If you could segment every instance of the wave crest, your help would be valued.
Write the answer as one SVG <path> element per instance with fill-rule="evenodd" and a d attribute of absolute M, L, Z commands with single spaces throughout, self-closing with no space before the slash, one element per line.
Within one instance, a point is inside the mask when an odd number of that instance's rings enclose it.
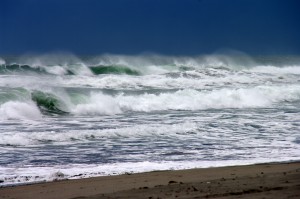
<path fill-rule="evenodd" d="M 173 93 L 150 94 L 134 95 L 128 95 L 120 94 L 114 97 L 100 93 L 91 93 L 88 102 L 77 105 L 73 112 L 76 114 L 89 114 L 93 115 L 98 114 L 117 114 L 126 111 L 138 111 L 145 112 L 169 110 L 202 110 L 209 109 L 232 108 L 265 108 L 272 107 L 273 103 L 278 103 L 282 101 L 295 101 L 300 99 L 300 87 L 298 86 L 275 87 L 259 86 L 259 87 L 244 89 L 224 89 L 209 91 L 199 91 L 190 89 L 180 90 Z"/>
<path fill-rule="evenodd" d="M 42 116 L 38 108 L 34 103 L 30 102 L 29 102 L 10 101 L 0 105 L 0 118 L 3 119 L 40 119 Z"/>
<path fill-rule="evenodd" d="M 119 74 L 136 75 L 141 75 L 139 74 L 141 73 L 136 70 L 129 68 L 131 67 L 113 65 L 109 66 L 105 66 L 102 65 L 98 66 L 91 66 L 90 69 L 95 75 L 104 74 Z"/>

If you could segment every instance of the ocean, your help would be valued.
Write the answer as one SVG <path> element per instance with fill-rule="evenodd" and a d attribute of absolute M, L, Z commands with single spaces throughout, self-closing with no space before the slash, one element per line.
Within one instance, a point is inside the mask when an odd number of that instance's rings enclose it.
<path fill-rule="evenodd" d="M 204 55 L 191 57 L 154 55 L 149 54 L 132 56 L 116 55 L 108 55 L 78 57 L 71 54 L 27 55 L 16 57 L 0 57 L 0 186 L 4 186 L 57 180 L 162 170 L 171 170 L 261 163 L 300 160 L 300 56 L 261 56 L 251 57 L 243 54 L 235 55 Z"/>

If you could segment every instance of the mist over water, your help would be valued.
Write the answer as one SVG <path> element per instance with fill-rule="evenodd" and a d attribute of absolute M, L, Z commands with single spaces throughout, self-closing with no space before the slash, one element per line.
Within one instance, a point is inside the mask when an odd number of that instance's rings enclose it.
<path fill-rule="evenodd" d="M 80 57 L 67 53 L 0 58 L 0 179 L 3 185 L 60 179 L 118 174 L 126 172 L 139 172 L 166 169 L 176 169 L 244 164 L 275 161 L 299 160 L 300 100 L 300 56 L 287 56 L 251 57 L 240 52 L 231 52 L 190 57 L 184 56 L 167 56 L 147 54 L 133 56 L 121 55 L 104 55 L 85 57 Z"/>

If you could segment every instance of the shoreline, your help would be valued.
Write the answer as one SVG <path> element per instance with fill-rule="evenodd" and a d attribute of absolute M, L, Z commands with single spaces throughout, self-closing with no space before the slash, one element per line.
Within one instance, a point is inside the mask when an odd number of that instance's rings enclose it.
<path fill-rule="evenodd" d="M 49 198 L 66 199 L 85 198 L 85 199 L 108 198 L 203 198 L 201 197 L 210 198 L 253 198 L 257 197 L 274 198 L 300 198 L 300 161 L 290 162 L 268 163 L 240 166 L 234 166 L 207 168 L 180 170 L 155 171 L 151 172 L 110 176 L 105 176 L 49 182 L 36 183 L 24 185 L 6 186 L 0 188 L 0 198 L 21 198 L 23 199 L 30 198 L 51 199 Z"/>
<path fill-rule="evenodd" d="M 107 173 L 99 174 L 99 168 L 93 172 L 95 175 L 89 173 L 84 171 L 80 172 L 76 172 L 72 174 L 67 174 L 69 169 L 61 169 L 57 168 L 53 169 L 52 167 L 41 167 L 45 170 L 40 170 L 37 172 L 38 174 L 47 172 L 52 173 L 52 177 L 40 175 L 28 174 L 26 170 L 18 174 L 27 180 L 23 181 L 19 181 L 14 183 L 9 181 L 7 184 L 5 177 L 2 176 L 3 180 L 0 179 L 0 188 L 9 187 L 23 186 L 35 184 L 48 183 L 56 181 L 73 180 L 102 177 L 111 176 L 119 176 L 127 174 L 136 174 L 153 172 L 166 171 L 170 171 L 198 169 L 219 168 L 225 167 L 240 166 L 244 166 L 266 164 L 274 164 L 289 163 L 300 162 L 300 159 L 285 159 L 287 160 L 275 161 L 268 161 L 248 162 L 250 161 L 242 162 L 235 162 L 235 164 L 228 163 L 226 164 L 218 164 L 216 161 L 216 165 L 211 164 L 207 164 L 207 162 L 199 162 L 193 166 L 188 166 L 182 167 L 182 164 L 175 168 L 170 166 L 164 166 L 157 169 L 141 170 L 135 165 L 130 168 L 126 165 L 126 169 L 120 172 L 113 170 Z M 31 181 L 30 178 L 41 178 L 43 179 Z M 84 170 L 94 169 L 96 167 L 88 167 Z M 125 166 L 123 165 L 117 165 L 120 167 L 113 167 L 117 168 Z M 100 168 L 100 170 L 106 169 L 107 167 Z M 163 161 L 160 165 L 166 165 Z M 202 165 L 196 167 L 195 165 Z M 40 169 L 40 167 L 36 168 Z"/>

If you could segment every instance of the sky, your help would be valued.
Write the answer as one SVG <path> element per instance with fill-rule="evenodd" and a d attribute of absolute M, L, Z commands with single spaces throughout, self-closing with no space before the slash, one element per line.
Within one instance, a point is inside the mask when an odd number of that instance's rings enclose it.
<path fill-rule="evenodd" d="M 212 53 L 224 49 L 238 50 L 250 54 L 300 54 L 300 48 L 300 1 L 296 0 L 0 0 L 0 54 L 13 55 L 28 53 L 45 53 L 59 51 L 71 52 L 76 54 L 89 55 L 109 53 L 114 54 L 127 54 L 154 53 L 168 55 L 195 55 Z"/>

